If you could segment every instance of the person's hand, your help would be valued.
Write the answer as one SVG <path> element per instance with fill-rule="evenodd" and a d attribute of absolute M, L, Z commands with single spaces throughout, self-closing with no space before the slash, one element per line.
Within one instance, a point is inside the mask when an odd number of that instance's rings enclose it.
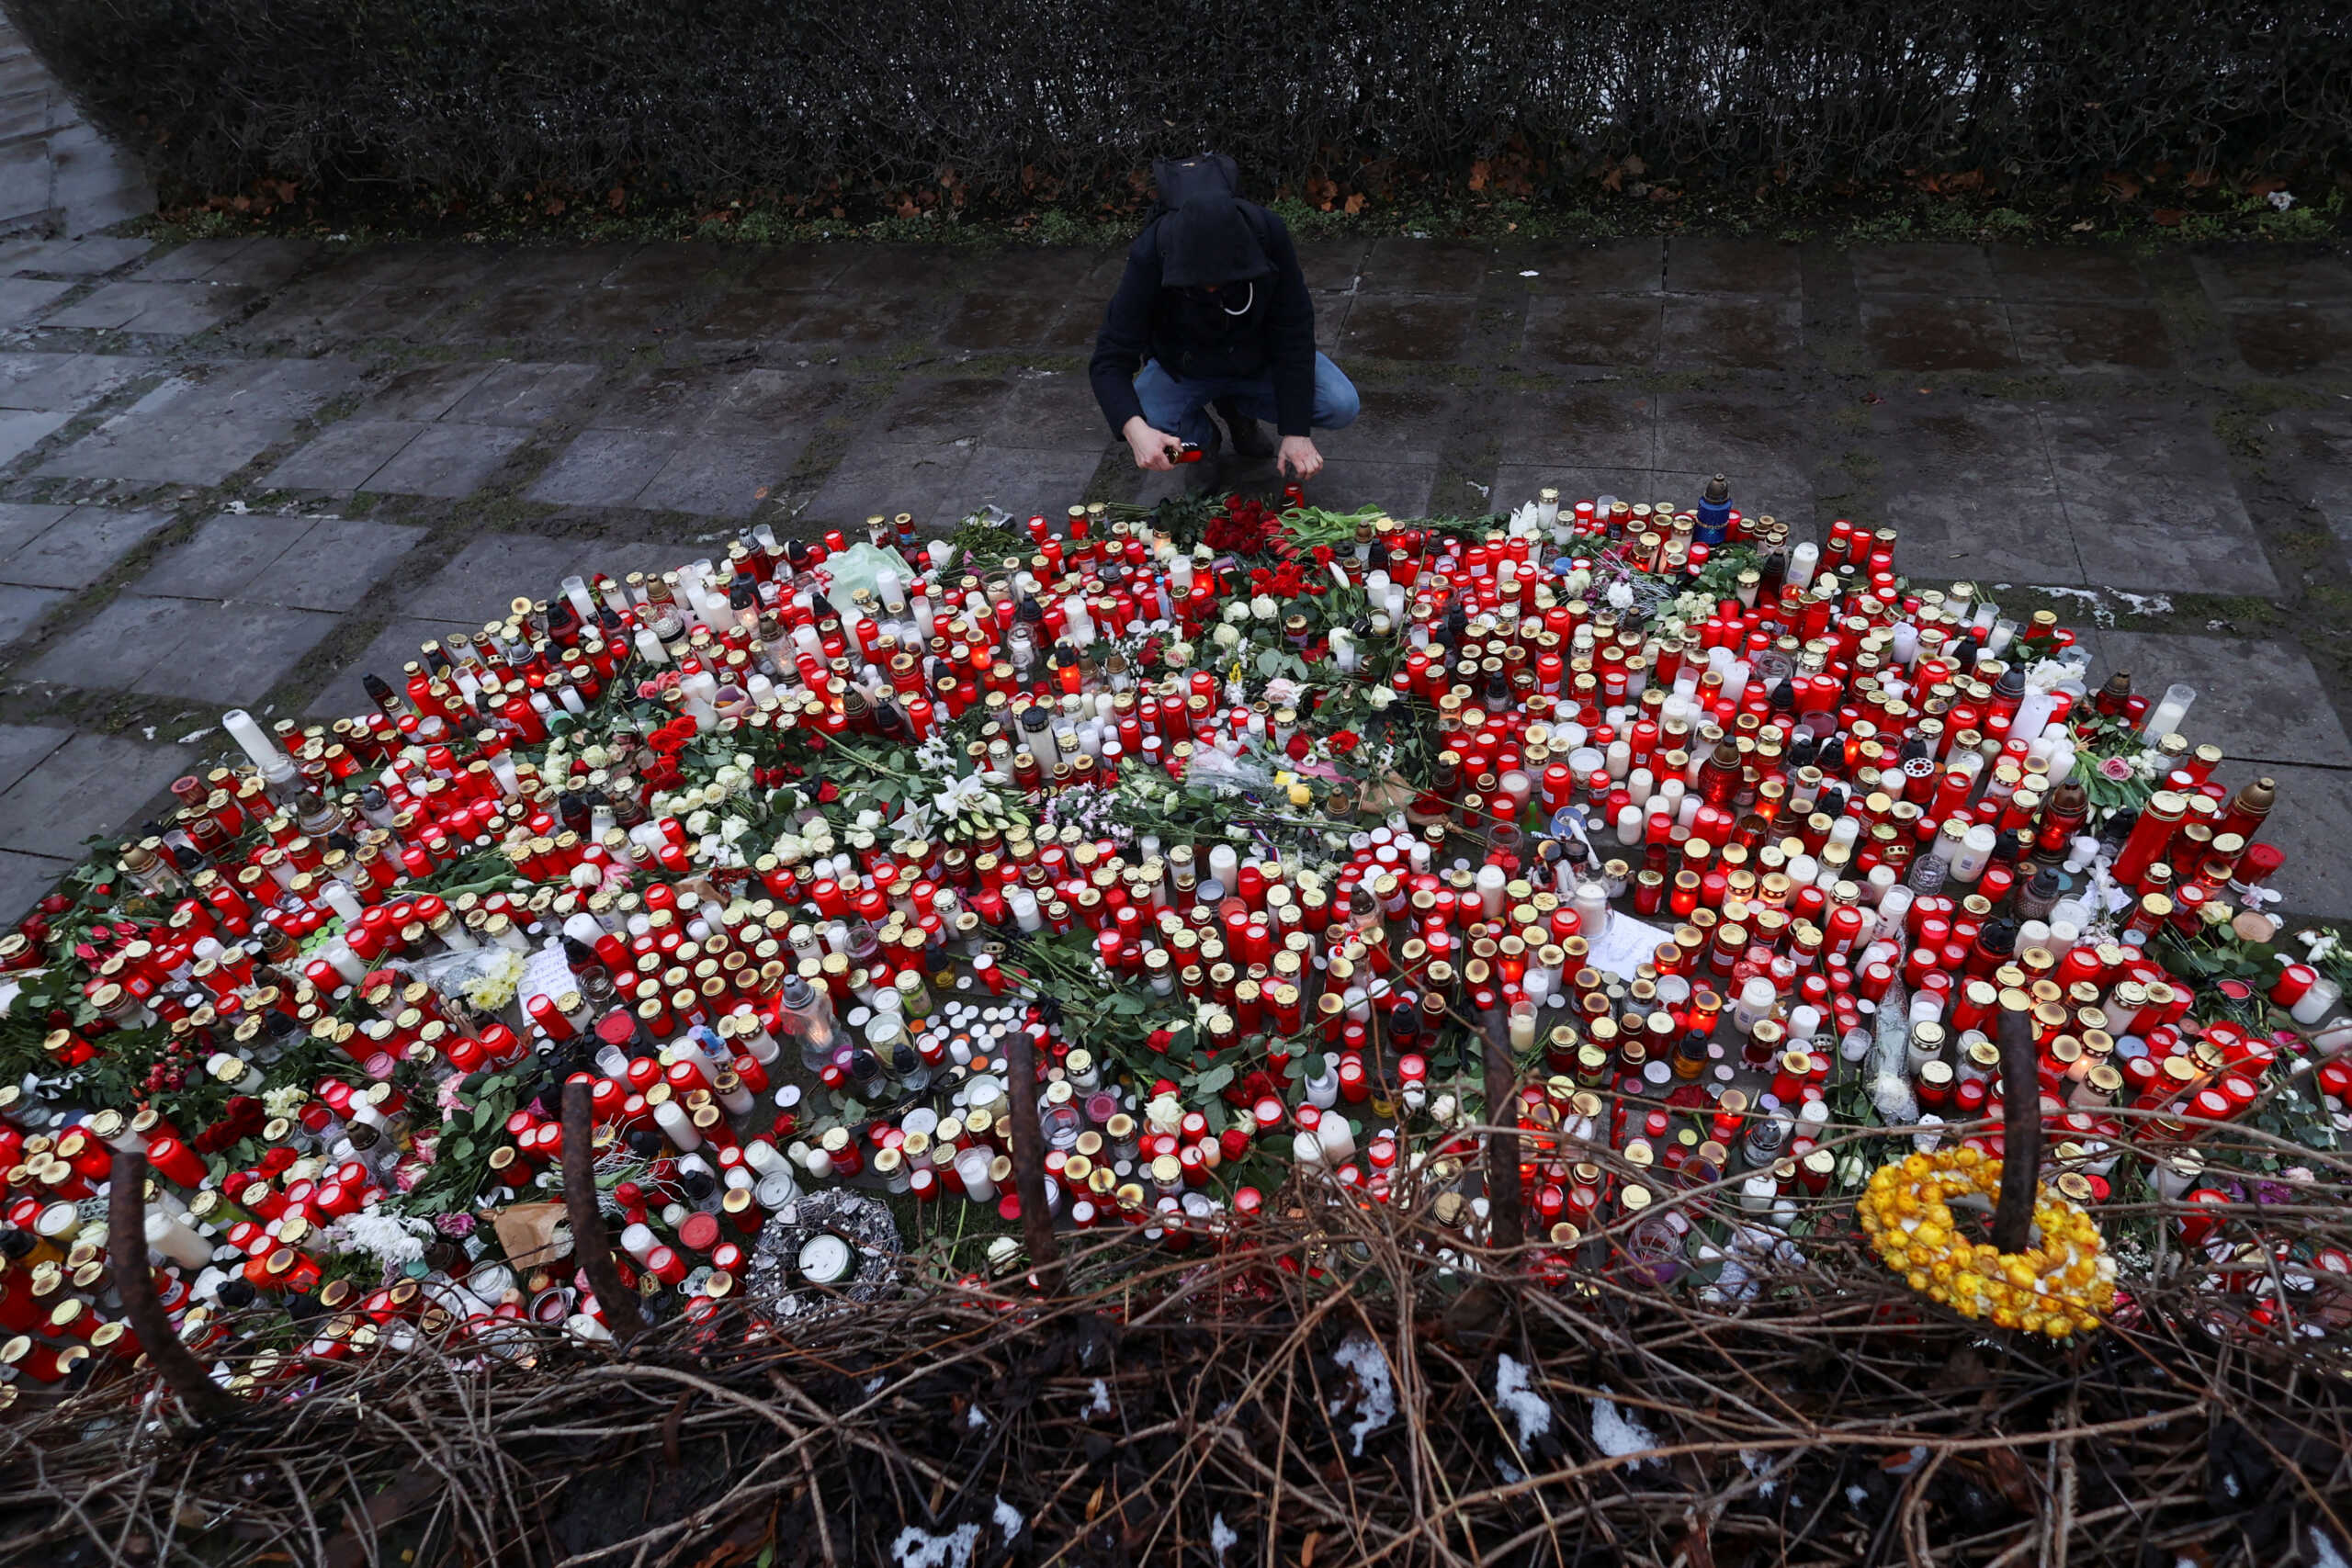
<path fill-rule="evenodd" d="M 1122 431 L 1138 468 L 1147 470 L 1168 470 L 1173 467 L 1171 453 L 1181 447 L 1181 439 L 1155 429 L 1141 415 L 1131 417 Z"/>
<path fill-rule="evenodd" d="M 1320 471 L 1325 461 L 1309 437 L 1294 435 L 1283 437 L 1277 457 L 1278 473 L 1289 474 L 1301 480 L 1312 479 Z"/>

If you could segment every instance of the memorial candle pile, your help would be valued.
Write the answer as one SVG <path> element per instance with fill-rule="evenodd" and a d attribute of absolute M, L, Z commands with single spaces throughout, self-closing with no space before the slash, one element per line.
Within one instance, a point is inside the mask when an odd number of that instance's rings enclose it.
<path fill-rule="evenodd" d="M 0 1371 L 8 1393 L 127 1368 L 139 1353 L 107 1285 L 102 1194 L 115 1147 L 145 1150 L 151 1259 L 179 1335 L 209 1358 L 274 1345 L 240 1387 L 396 1342 L 494 1347 L 515 1318 L 603 1332 L 558 1231 L 562 1084 L 585 1080 L 623 1278 L 652 1316 L 784 1310 L 743 1290 L 763 1235 L 792 1239 L 758 1274 L 820 1302 L 888 1243 L 876 1203 L 855 1235 L 802 1215 L 804 1195 L 843 1187 L 883 1201 L 910 1248 L 968 1235 L 967 1268 L 1023 1288 L 1009 1108 L 1036 1101 L 1053 1224 L 1161 1249 L 1232 1246 L 1264 1203 L 1333 1196 L 1424 1208 L 1454 1240 L 1430 1266 L 1605 1269 L 1661 1287 L 1735 1293 L 1757 1260 L 1854 1222 L 1872 1171 L 1838 1140 L 1860 1125 L 1905 1128 L 1899 1147 L 2001 1153 L 1998 1012 L 2030 1010 L 2052 1215 L 2154 1189 L 2171 1248 L 2238 1265 L 2250 1234 L 2214 1209 L 2297 1176 L 2218 1154 L 2214 1134 L 2264 1114 L 2316 1146 L 2334 1139 L 2352 1089 L 2335 955 L 2292 963 L 2263 913 L 2274 785 L 2183 738 L 2194 694 L 2087 685 L 2088 655 L 2052 615 L 1898 577 L 1895 534 L 1833 524 L 1818 547 L 1734 509 L 1720 480 L 1692 507 L 1540 498 L 1505 517 L 1419 523 L 1235 501 L 1081 510 L 917 547 L 904 518 L 856 545 L 751 538 L 666 575 L 519 584 L 514 615 L 368 681 L 371 709 L 319 728 L 225 716 L 241 760 L 175 784 L 176 810 L 86 867 L 0 947 L 10 985 L 0 1089 Z M 1514 1127 L 1530 1257 L 1480 1266 L 1491 1209 L 1481 1130 Z M 2305 1292 L 2346 1267 L 2280 1242 L 2266 1257 Z M 1516 1062 L 1511 1102 L 1485 1103 L 1487 1039 Z M 1907 1223 L 1882 1178 L 1868 1217 L 1882 1244 Z M 1013 1037 L 1035 1043 L 1038 1081 L 1010 1078 Z"/>

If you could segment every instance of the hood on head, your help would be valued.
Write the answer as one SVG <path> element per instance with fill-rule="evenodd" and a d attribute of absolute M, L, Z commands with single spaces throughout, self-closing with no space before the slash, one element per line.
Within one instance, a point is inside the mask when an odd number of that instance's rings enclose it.
<path fill-rule="evenodd" d="M 1267 275 L 1272 267 L 1235 196 L 1226 192 L 1199 190 L 1160 221 L 1159 239 L 1163 284 L 1170 287 L 1183 288 L 1224 284 Z"/>

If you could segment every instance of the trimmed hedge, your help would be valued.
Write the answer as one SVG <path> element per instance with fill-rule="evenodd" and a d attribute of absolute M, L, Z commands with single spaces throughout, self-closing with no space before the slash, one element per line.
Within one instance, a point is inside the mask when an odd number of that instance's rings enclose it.
<path fill-rule="evenodd" d="M 160 184 L 182 196 L 230 192 L 277 178 L 330 201 L 396 193 L 765 195 L 830 203 L 911 191 L 978 207 L 1132 201 L 1150 156 L 1211 145 L 1237 155 L 1253 186 L 1307 192 L 1486 188 L 1544 197 L 1631 152 L 1658 175 L 1820 186 L 1926 171 L 1983 171 L 1999 184 L 2062 179 L 2113 169 L 2340 165 L 2352 117 L 2352 30 L 2340 0 L 1257 0 L 1241 6 L 1101 4 L 1081 0 L 855 0 L 826 5 L 700 0 L 6 0 L 19 26 L 101 125 L 147 149 Z"/>

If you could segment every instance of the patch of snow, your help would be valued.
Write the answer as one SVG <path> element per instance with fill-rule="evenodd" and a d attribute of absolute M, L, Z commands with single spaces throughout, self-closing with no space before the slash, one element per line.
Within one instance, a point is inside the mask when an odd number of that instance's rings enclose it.
<path fill-rule="evenodd" d="M 1533 277 L 1540 275 L 1537 269 L 1526 269 L 1521 271 L 1519 275 L 1523 277 Z"/>
<path fill-rule="evenodd" d="M 2079 599 L 2089 610 L 2095 624 L 2110 626 L 2115 624 L 2112 611 L 2108 606 L 2100 592 L 2097 590 L 2064 587 L 2045 587 L 2039 590 L 2046 597 Z"/>
<path fill-rule="evenodd" d="M 1213 1516 L 1210 1528 L 1209 1541 L 1218 1562 L 1222 1564 L 1228 1551 L 1240 1540 L 1239 1535 L 1224 1519 L 1220 1512 Z"/>
<path fill-rule="evenodd" d="M 968 1429 L 981 1429 L 989 1424 L 989 1419 L 979 1406 L 976 1403 L 968 1408 L 966 1422 Z"/>
<path fill-rule="evenodd" d="M 206 727 L 179 738 L 175 743 L 182 745 L 192 744 L 215 731 L 213 727 Z M 151 739 L 153 731 L 150 730 Z"/>
<path fill-rule="evenodd" d="M 1869 1495 L 1866 1489 L 1859 1484 L 1849 1484 L 1846 1491 L 1846 1496 L 1850 1506 L 1859 1507 L 1868 1501 Z"/>
<path fill-rule="evenodd" d="M 1360 1417 L 1350 1428 L 1355 1457 L 1363 1455 L 1364 1438 L 1396 1416 L 1396 1406 L 1393 1380 L 1384 1351 L 1362 1328 L 1352 1330 L 1334 1352 L 1334 1360 L 1353 1375 L 1361 1390 Z M 1344 1395 L 1331 1403 L 1328 1414 L 1336 1416 L 1354 1402 Z"/>
<path fill-rule="evenodd" d="M 2346 1552 L 2329 1537 L 2315 1527 L 2308 1532 L 2313 1557 L 2313 1568 L 2352 1568 L 2352 1562 L 2348 1562 Z"/>
<path fill-rule="evenodd" d="M 151 741 L 155 739 L 155 727 L 151 725 L 142 728 L 143 738 Z"/>
<path fill-rule="evenodd" d="M 1741 1450 L 1737 1456 L 1744 1466 L 1751 1474 L 1764 1476 L 1770 1463 L 1766 1456 L 1754 1450 Z M 1777 1489 L 1777 1480 L 1769 1477 L 1758 1482 L 1757 1495 L 1759 1499 L 1769 1499 Z"/>
<path fill-rule="evenodd" d="M 2168 594 L 2155 593 L 2143 595 L 2117 590 L 2109 590 L 2114 597 L 2127 605 L 2136 614 L 2150 615 L 2168 614 L 2174 609 L 2173 602 Z"/>
<path fill-rule="evenodd" d="M 1551 1428 L 1554 1412 L 1541 1395 L 1532 1391 L 1529 1369 L 1506 1353 L 1498 1357 L 1496 1378 L 1496 1398 L 1498 1404 L 1515 1418 L 1519 1430 L 1519 1445 L 1523 1450 Z"/>
<path fill-rule="evenodd" d="M 969 1568 L 980 1538 L 980 1526 L 967 1523 L 944 1535 L 933 1535 L 917 1527 L 906 1527 L 892 1545 L 892 1557 L 903 1568 Z"/>
<path fill-rule="evenodd" d="M 994 1522 L 1002 1532 L 1005 1543 L 1009 1544 L 1018 1537 L 1024 1526 L 1024 1520 L 1019 1511 L 1005 1502 L 1000 1495 L 995 1496 L 992 1517 Z"/>
<path fill-rule="evenodd" d="M 1592 1435 L 1595 1444 L 1612 1458 L 1623 1459 L 1657 1447 L 1656 1436 L 1636 1417 L 1624 1414 L 1609 1396 L 1611 1391 L 1604 1383 L 1592 1402 Z M 1638 1459 L 1632 1461 L 1634 1465 L 1650 1461 Z"/>
<path fill-rule="evenodd" d="M 1083 1418 L 1091 1418 L 1099 1415 L 1109 1415 L 1114 1413 L 1114 1406 L 1108 1393 L 1106 1382 L 1100 1378 L 1093 1380 L 1091 1389 L 1091 1402 L 1080 1413 Z"/>
<path fill-rule="evenodd" d="M 1525 1479 L 1524 1475 L 1508 1461 L 1498 1460 L 1497 1463 L 1498 1475 L 1509 1484 L 1517 1484 Z"/>
<path fill-rule="evenodd" d="M 870 1397 L 881 1390 L 887 1382 L 887 1375 L 878 1374 L 864 1385 L 864 1393 Z"/>

